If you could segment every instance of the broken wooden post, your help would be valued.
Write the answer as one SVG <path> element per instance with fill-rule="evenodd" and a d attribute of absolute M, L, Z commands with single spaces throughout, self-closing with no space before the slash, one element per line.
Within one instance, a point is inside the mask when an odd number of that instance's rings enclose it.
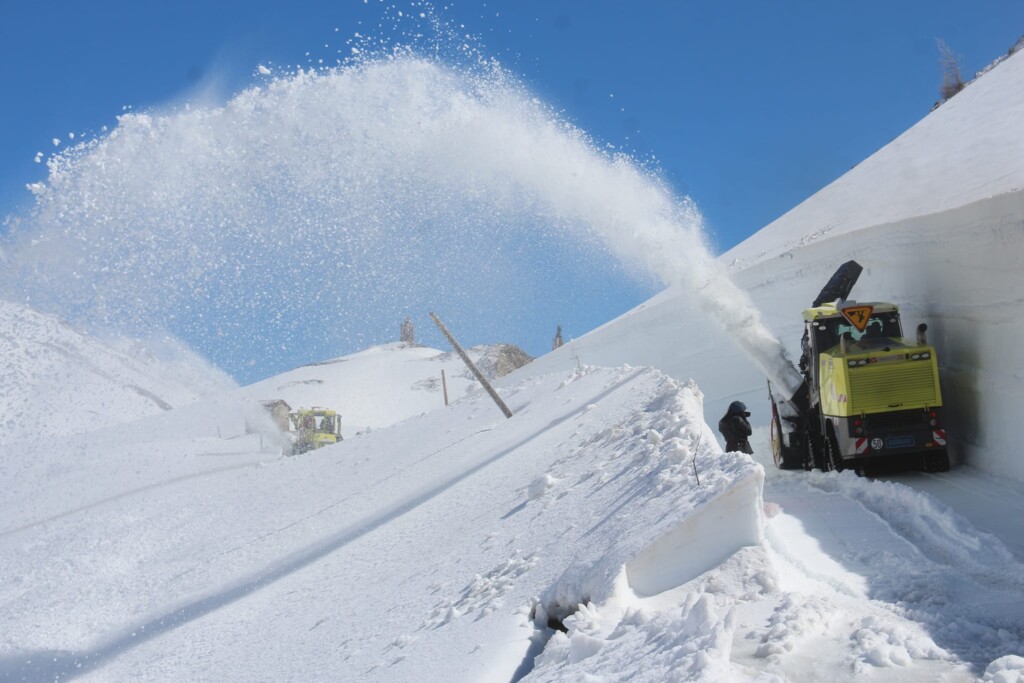
<path fill-rule="evenodd" d="M 463 361 L 479 381 L 507 418 L 511 418 L 513 414 L 494 389 L 438 317 L 435 313 L 430 312 L 429 315 L 448 340 Z"/>

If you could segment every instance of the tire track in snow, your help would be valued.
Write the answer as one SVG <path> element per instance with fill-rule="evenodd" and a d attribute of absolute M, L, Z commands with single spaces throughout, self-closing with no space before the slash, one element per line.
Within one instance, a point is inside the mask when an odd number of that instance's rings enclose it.
<path fill-rule="evenodd" d="M 812 476 L 807 479 L 809 485 L 828 493 L 837 493 L 855 501 L 882 520 L 893 534 L 904 539 L 925 557 L 938 565 L 953 568 L 980 584 L 998 590 L 1002 589 L 1019 590 L 1024 583 L 1024 566 L 1020 565 L 999 539 L 992 535 L 978 530 L 952 509 L 926 493 L 900 484 L 875 480 L 864 480 L 849 474 L 836 476 Z"/>
<path fill-rule="evenodd" d="M 971 467 L 960 466 L 950 474 L 906 473 L 884 477 L 888 481 L 895 481 L 927 493 L 943 502 L 968 520 L 975 528 L 998 537 L 1019 562 L 1024 563 L 1024 536 L 1018 521 L 1024 517 L 1024 489 L 1020 484 L 1004 478 L 1000 479 Z"/>
<path fill-rule="evenodd" d="M 125 383 L 97 366 L 86 357 L 68 350 L 56 344 L 43 341 L 39 345 L 48 348 L 76 363 L 84 366 L 90 371 L 98 376 L 124 388 L 130 390 L 147 399 L 163 410 L 172 410 L 173 406 L 152 392 L 132 383 Z"/>
<path fill-rule="evenodd" d="M 861 584 L 862 596 L 894 615 L 920 624 L 939 647 L 980 669 L 997 657 L 1024 648 L 1024 593 L 1021 580 L 1024 570 L 996 539 L 975 530 L 967 522 L 926 495 L 901 485 L 860 479 L 851 474 L 813 473 L 774 479 L 764 497 L 781 505 L 784 514 L 773 518 L 765 534 L 770 546 L 796 574 L 791 590 L 798 592 L 828 593 L 830 589 L 857 597 L 851 579 Z"/>
<path fill-rule="evenodd" d="M 181 476 L 147 485 L 119 493 L 46 518 L 31 522 L 15 528 L 0 531 L 1 538 L 64 518 L 153 490 L 178 484 L 190 480 L 235 470 L 260 467 L 262 462 L 231 465 L 212 469 Z"/>
<path fill-rule="evenodd" d="M 205 562 L 203 566 L 208 566 L 219 559 L 254 545 L 336 508 L 365 494 L 367 490 L 374 490 L 397 475 L 399 471 L 392 471 L 387 475 L 372 483 L 365 489 L 345 497 L 284 525 L 252 538 L 241 544 L 222 551 Z M 439 454 L 480 434 L 492 431 L 495 427 L 487 427 L 456 440 L 410 463 L 408 467 L 413 467 Z M 195 571 L 199 567 L 195 566 L 174 576 L 169 580 L 174 581 Z"/>

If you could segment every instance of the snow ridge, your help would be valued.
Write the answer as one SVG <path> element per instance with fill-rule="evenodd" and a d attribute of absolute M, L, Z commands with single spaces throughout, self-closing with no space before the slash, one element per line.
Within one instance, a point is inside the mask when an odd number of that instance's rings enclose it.
<path fill-rule="evenodd" d="M 178 343 L 165 339 L 146 342 L 125 339 L 101 340 L 86 334 L 53 317 L 43 315 L 24 306 L 0 300 L 0 354 L 5 358 L 0 373 L 0 444 L 33 439 L 54 439 L 133 420 L 186 404 L 234 386 L 230 379 Z"/>

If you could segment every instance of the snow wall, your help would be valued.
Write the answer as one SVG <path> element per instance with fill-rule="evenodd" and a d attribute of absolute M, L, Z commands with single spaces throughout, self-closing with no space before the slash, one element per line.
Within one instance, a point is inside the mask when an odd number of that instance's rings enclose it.
<path fill-rule="evenodd" d="M 838 265 L 853 258 L 865 268 L 850 298 L 864 301 L 891 300 L 901 305 L 907 333 L 924 321 L 938 353 L 953 459 L 1024 482 L 1024 459 L 1020 458 L 1014 412 L 1024 401 L 1024 292 L 1024 163 L 1024 55 L 1018 52 L 842 177 L 720 258 L 738 285 L 752 296 L 768 328 L 779 335 L 793 358 L 798 357 L 802 310 L 807 308 Z M 752 410 L 754 424 L 767 425 L 770 414 L 764 376 L 692 302 L 694 293 L 671 287 L 630 312 L 528 366 L 527 372 L 543 372 L 581 362 L 601 365 L 650 364 L 677 378 L 694 378 L 705 393 L 709 423 L 733 400 L 744 400 Z"/>
<path fill-rule="evenodd" d="M 801 333 L 799 321 L 783 321 L 784 314 L 809 306 L 815 283 L 824 283 L 841 261 L 852 257 L 866 267 L 852 297 L 864 300 L 892 300 L 902 304 L 905 330 L 913 330 L 920 321 L 929 324 L 928 339 L 937 349 L 954 458 L 993 473 L 1024 481 L 1024 459 L 1020 458 L 1016 412 L 1024 402 L 1024 355 L 1021 344 L 1024 334 L 1024 266 L 1024 192 L 1017 191 L 948 211 L 864 229 L 808 245 L 791 256 L 770 259 L 736 273 L 736 280 L 753 294 L 774 329 L 783 330 L 782 337 L 792 343 Z M 761 378 L 751 378 L 750 390 L 761 390 Z"/>
<path fill-rule="evenodd" d="M 762 310 L 767 326 L 778 332 L 796 358 L 802 327 L 801 313 L 840 263 L 852 257 L 866 267 L 853 293 L 859 300 L 892 300 L 902 304 L 905 329 L 912 331 L 920 321 L 929 324 L 928 339 L 938 350 L 953 460 L 1024 482 L 1024 460 L 1020 456 L 1016 412 L 1024 402 L 1024 293 L 1020 284 L 1024 282 L 1024 192 L 1014 192 L 941 213 L 873 227 L 815 242 L 736 271 L 733 277 Z M 709 424 L 734 400 L 743 400 L 752 411 L 753 424 L 767 425 L 770 413 L 764 376 L 714 325 L 707 324 L 683 292 L 671 288 L 613 322 L 535 362 L 523 370 L 535 372 L 577 362 L 614 365 L 624 362 L 656 366 L 676 378 L 694 378 L 705 394 Z"/>

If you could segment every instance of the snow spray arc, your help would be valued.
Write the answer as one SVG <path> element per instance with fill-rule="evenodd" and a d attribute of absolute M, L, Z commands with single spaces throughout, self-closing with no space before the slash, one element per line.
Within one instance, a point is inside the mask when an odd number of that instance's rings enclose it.
<path fill-rule="evenodd" d="M 524 259 L 493 260 L 484 268 L 450 268 L 433 277 L 423 256 L 443 247 L 450 263 L 469 264 L 505 245 L 506 255 L 523 242 L 560 241 L 574 249 L 578 260 L 608 258 L 606 248 L 627 263 L 699 293 L 704 309 L 724 326 L 776 382 L 789 387 L 782 350 L 744 294 L 730 282 L 706 248 L 699 212 L 689 199 L 679 199 L 630 158 L 601 151 L 581 132 L 554 114 L 497 65 L 467 71 L 405 53 L 317 72 L 300 72 L 245 90 L 222 106 L 186 108 L 175 113 L 125 114 L 114 131 L 49 159 L 49 180 L 35 186 L 36 206 L 10 241 L 4 293 L 72 318 L 117 325 L 166 328 L 207 351 L 228 336 L 250 337 L 274 328 L 282 338 L 267 340 L 268 350 L 287 345 L 289 335 L 316 335 L 316 316 L 359 323 L 351 302 L 360 300 L 369 312 L 408 310 L 409 302 L 399 300 L 413 278 L 418 288 L 480 292 L 479 272 L 486 272 L 496 290 L 506 288 Z M 558 228 L 545 233 L 538 224 Z"/>

